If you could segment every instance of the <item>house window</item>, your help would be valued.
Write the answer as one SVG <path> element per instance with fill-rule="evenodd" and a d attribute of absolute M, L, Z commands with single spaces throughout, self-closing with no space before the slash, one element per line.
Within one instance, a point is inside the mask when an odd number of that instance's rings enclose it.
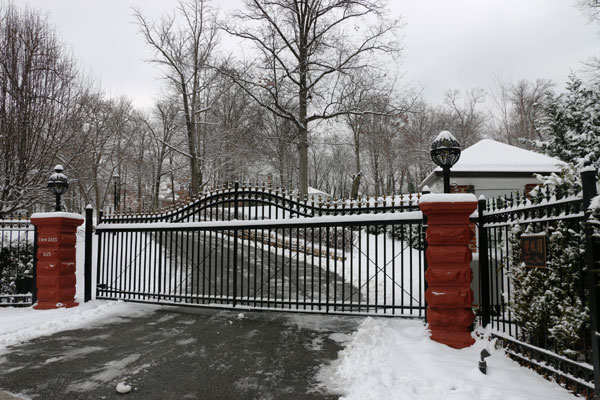
<path fill-rule="evenodd" d="M 526 184 L 524 188 L 524 193 L 527 198 L 531 198 L 530 197 L 529 195 L 530 191 L 539 186 L 539 184 Z"/>
<path fill-rule="evenodd" d="M 451 193 L 474 193 L 475 191 L 474 186 L 472 185 L 451 185 L 450 190 L 451 188 Z"/>

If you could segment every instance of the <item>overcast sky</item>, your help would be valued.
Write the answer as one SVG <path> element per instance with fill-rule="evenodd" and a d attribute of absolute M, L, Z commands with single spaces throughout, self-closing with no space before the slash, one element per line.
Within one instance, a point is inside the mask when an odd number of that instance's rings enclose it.
<path fill-rule="evenodd" d="M 582 68 L 582 62 L 591 56 L 600 54 L 599 26 L 589 24 L 573 5 L 573 0 L 391 0 L 389 4 L 392 14 L 401 16 L 405 23 L 405 50 L 402 68 L 406 80 L 424 86 L 424 97 L 437 103 L 448 89 L 490 88 L 492 74 L 500 72 L 509 80 L 545 78 L 555 80 L 561 89 L 569 73 Z M 139 35 L 134 24 L 130 7 L 137 4 L 149 15 L 157 15 L 174 9 L 176 0 L 14 0 L 17 5 L 27 4 L 48 14 L 51 23 L 55 25 L 61 39 L 68 45 L 88 75 L 98 79 L 108 96 L 128 95 L 137 106 L 146 107 L 152 104 L 163 83 L 157 66 L 145 62 L 150 53 Z M 213 2 L 225 11 L 241 6 L 241 0 L 222 0 Z"/>

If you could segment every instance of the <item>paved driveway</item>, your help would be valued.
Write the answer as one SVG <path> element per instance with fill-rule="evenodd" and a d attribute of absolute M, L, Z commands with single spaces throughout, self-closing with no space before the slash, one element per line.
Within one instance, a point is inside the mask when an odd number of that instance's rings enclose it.
<path fill-rule="evenodd" d="M 157 399 L 332 399 L 339 397 L 320 390 L 316 375 L 320 365 L 335 359 L 345 337 L 353 332 L 361 321 L 361 318 L 258 312 L 225 311 L 185 308 L 161 308 L 156 311 L 140 317 L 124 317 L 118 321 L 77 330 L 66 331 L 10 348 L 8 353 L 0 355 L 0 391 L 22 394 L 35 399 L 108 399 L 118 398 Z M 132 384 L 132 391 L 124 395 L 116 393 L 116 384 L 122 381 Z"/>

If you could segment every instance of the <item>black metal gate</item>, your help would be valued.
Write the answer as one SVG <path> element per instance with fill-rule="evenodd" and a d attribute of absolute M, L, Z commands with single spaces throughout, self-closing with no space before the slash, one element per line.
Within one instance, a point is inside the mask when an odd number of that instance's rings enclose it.
<path fill-rule="evenodd" d="M 103 218 L 97 228 L 98 240 L 97 298 L 214 307 L 244 307 L 313 312 L 393 315 L 424 317 L 424 243 L 421 212 L 399 211 L 416 208 L 416 195 L 413 204 L 395 204 L 390 198 L 377 204 L 350 204 L 329 202 L 326 206 L 315 202 L 299 201 L 263 190 L 245 191 L 233 187 L 158 216 L 126 216 Z M 333 214 L 329 216 L 304 217 L 326 213 Z M 377 210 L 379 214 L 365 214 Z M 340 215 L 360 213 L 365 215 Z"/>

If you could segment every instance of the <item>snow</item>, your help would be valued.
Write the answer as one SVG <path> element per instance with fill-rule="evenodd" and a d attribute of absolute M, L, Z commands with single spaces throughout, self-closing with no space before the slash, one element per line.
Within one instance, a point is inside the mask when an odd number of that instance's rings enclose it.
<path fill-rule="evenodd" d="M 116 387 L 116 391 L 121 394 L 129 393 L 131 390 L 132 389 L 130 385 L 125 382 L 119 382 Z"/>
<path fill-rule="evenodd" d="M 444 130 L 445 131 L 441 131 L 436 137 L 434 141 L 435 142 L 442 140 L 452 140 L 458 142 L 456 138 L 452 134 L 450 131 Z"/>
<path fill-rule="evenodd" d="M 442 194 L 434 193 L 436 194 L 426 194 L 422 196 L 420 202 L 422 203 L 445 202 L 451 203 L 466 202 L 477 202 L 477 198 L 474 194 L 466 193 Z"/>
<path fill-rule="evenodd" d="M 596 197 L 592 198 L 590 204 L 589 209 L 594 210 L 592 211 L 596 212 L 600 210 L 600 195 L 598 196 L 594 196 Z"/>
<path fill-rule="evenodd" d="M 274 220 L 244 220 L 201 222 L 171 223 L 172 222 L 149 223 L 140 223 L 120 224 L 102 223 L 97 225 L 97 230 L 105 231 L 110 230 L 141 230 L 145 231 L 149 230 L 166 229 L 186 229 L 195 228 L 199 229 L 214 228 L 219 228 L 230 229 L 235 227 L 240 228 L 257 228 L 271 226 L 284 226 L 286 227 L 306 224 L 311 225 L 332 223 L 335 224 L 355 222 L 392 221 L 423 220 L 421 211 L 412 211 L 410 212 L 401 212 L 381 214 L 369 214 L 338 216 L 306 217 Z M 475 195 L 454 194 L 453 196 L 471 196 Z"/>
<path fill-rule="evenodd" d="M 31 217 L 30 219 L 43 218 L 57 218 L 59 217 L 64 218 L 68 218 L 80 220 L 84 220 L 83 216 L 79 214 L 66 212 L 51 212 L 47 213 L 34 213 Z"/>
<path fill-rule="evenodd" d="M 527 400 L 534 399 L 555 400 L 576 399 L 577 397 L 555 383 L 546 380 L 534 372 L 524 368 L 507 357 L 502 349 L 495 350 L 494 341 L 478 338 L 473 346 L 460 350 L 453 349 L 429 339 L 429 334 L 422 321 L 410 320 L 388 320 L 367 318 L 346 343 L 345 348 L 338 353 L 338 359 L 320 369 L 319 378 L 325 388 L 341 395 L 340 399 L 373 400 L 385 399 L 420 400 L 446 399 L 451 400 Z M 487 375 L 482 374 L 478 368 L 480 353 L 484 347 L 492 354 L 487 360 Z"/>
<path fill-rule="evenodd" d="M 329 194 L 318 189 L 312 187 L 308 187 L 308 194 L 311 195 L 315 195 L 330 196 Z"/>
<path fill-rule="evenodd" d="M 25 308 L 16 308 L 12 307 L 0 308 L 0 349 L 0 353 L 6 350 L 6 347 L 14 345 L 40 337 L 49 335 L 66 330 L 81 328 L 92 324 L 116 321 L 123 315 L 132 316 L 145 314 L 156 310 L 156 306 L 141 306 L 137 304 L 128 304 L 121 301 L 93 301 L 86 303 L 81 303 L 77 306 L 72 308 L 62 308 L 50 310 L 36 310 L 31 307 Z"/>
<path fill-rule="evenodd" d="M 588 172 L 592 171 L 595 172 L 597 171 L 595 166 L 591 165 L 589 165 L 584 167 L 579 171 L 582 172 Z"/>
<path fill-rule="evenodd" d="M 490 139 L 485 139 L 478 142 L 462 151 L 459 161 L 450 169 L 454 172 L 464 172 L 468 171 L 487 172 L 555 172 L 560 173 L 560 168 L 567 165 L 558 159 L 535 152 L 495 141 Z M 443 171 L 439 166 L 435 171 Z"/>

